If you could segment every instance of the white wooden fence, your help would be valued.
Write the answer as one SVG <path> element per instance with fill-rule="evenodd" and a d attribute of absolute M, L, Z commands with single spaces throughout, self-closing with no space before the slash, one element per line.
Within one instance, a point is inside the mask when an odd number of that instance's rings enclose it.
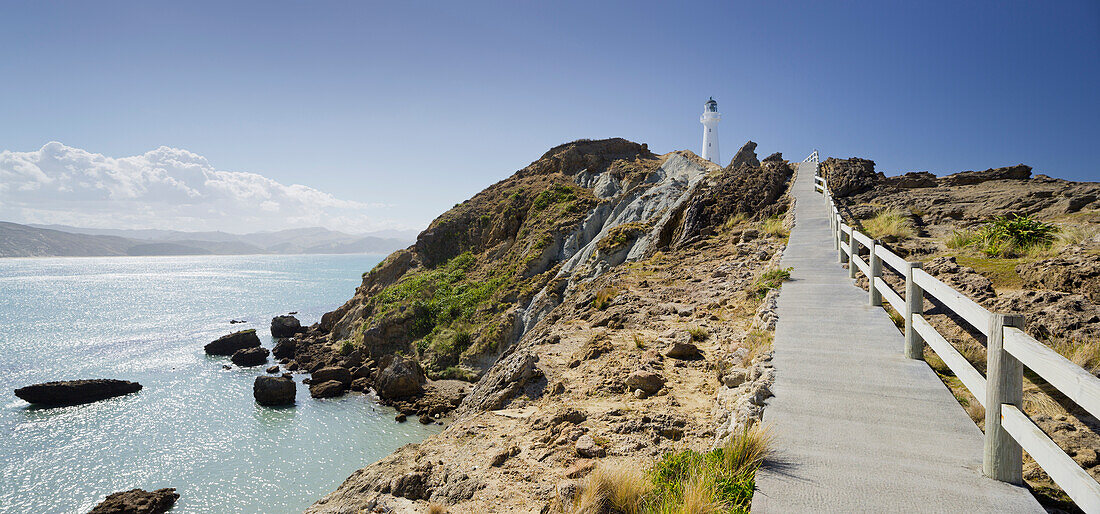
<path fill-rule="evenodd" d="M 1022 485 L 1022 449 L 1026 451 L 1076 503 L 1086 513 L 1100 513 L 1100 485 L 1022 412 L 1023 366 L 1027 367 L 1093 416 L 1100 418 L 1100 379 L 1058 354 L 1023 331 L 1023 316 L 992 313 L 964 295 L 922 270 L 920 262 L 908 262 L 873 239 L 844 223 L 824 178 L 815 174 L 815 191 L 822 192 L 828 209 L 834 244 L 840 263 L 849 263 L 849 277 L 855 278 L 857 269 L 869 279 L 869 305 L 880 306 L 883 298 L 904 316 L 905 354 L 908 358 L 923 359 L 923 346 L 927 343 L 986 409 L 983 473 L 991 478 Z M 929 295 L 987 337 L 987 375 L 983 376 L 924 318 L 923 295 Z M 904 298 L 893 290 L 881 277 L 884 264 L 906 278 Z M 867 260 L 862 259 L 860 247 L 867 248 Z"/>

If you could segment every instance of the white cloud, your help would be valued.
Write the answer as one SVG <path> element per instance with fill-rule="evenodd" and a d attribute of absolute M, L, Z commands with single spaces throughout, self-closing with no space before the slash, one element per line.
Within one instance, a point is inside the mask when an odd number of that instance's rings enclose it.
<path fill-rule="evenodd" d="M 300 184 L 286 185 L 255 173 L 216 170 L 204 157 L 188 151 L 164 146 L 137 156 L 113 158 L 51 141 L 37 151 L 25 152 L 0 151 L 0 220 L 22 223 L 52 223 L 105 228 L 155 228 L 185 230 L 219 230 L 242 232 L 313 226 L 352 232 L 405 227 L 381 216 L 387 206 L 339 199 L 328 193 Z"/>

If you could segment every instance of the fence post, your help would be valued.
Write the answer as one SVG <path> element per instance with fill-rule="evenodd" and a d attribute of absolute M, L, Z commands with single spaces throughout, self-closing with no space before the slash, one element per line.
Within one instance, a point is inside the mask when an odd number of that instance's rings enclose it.
<path fill-rule="evenodd" d="M 869 306 L 881 306 L 881 294 L 877 289 L 875 283 L 875 279 L 882 276 L 882 267 L 881 260 L 876 254 L 876 250 L 880 243 L 876 238 L 869 247 L 869 253 L 868 260 L 870 271 L 868 278 L 869 284 Z"/>
<path fill-rule="evenodd" d="M 905 357 L 912 359 L 923 359 L 923 350 L 924 342 L 920 335 L 915 332 L 912 321 L 914 314 L 923 314 L 923 289 L 914 282 L 914 270 L 922 268 L 922 262 L 908 262 L 906 266 L 905 275 L 906 282 L 905 295 L 904 331 L 905 335 Z"/>
<path fill-rule="evenodd" d="M 987 340 L 987 384 L 983 473 L 990 478 L 1018 485 L 1022 485 L 1022 448 L 1001 425 L 1001 404 L 1010 404 L 1022 409 L 1022 365 L 1017 359 L 1003 349 L 1003 330 L 1006 326 L 1024 328 L 1024 320 L 1021 315 L 992 314 Z"/>
<path fill-rule="evenodd" d="M 848 262 L 849 266 L 848 271 L 849 278 L 854 279 L 856 276 L 856 266 L 855 261 L 858 255 L 859 244 L 854 236 L 855 232 L 854 227 L 849 234 L 849 258 Z"/>
<path fill-rule="evenodd" d="M 843 229 L 842 222 L 838 219 L 837 227 L 838 249 L 838 262 L 842 264 L 847 262 L 847 257 L 844 246 L 845 245 L 844 238 L 845 235 Z"/>

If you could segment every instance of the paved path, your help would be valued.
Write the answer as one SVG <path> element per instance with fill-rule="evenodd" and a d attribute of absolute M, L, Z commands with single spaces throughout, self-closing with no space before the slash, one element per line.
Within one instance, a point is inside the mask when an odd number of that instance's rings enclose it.
<path fill-rule="evenodd" d="M 792 280 L 782 287 L 779 299 L 774 358 L 776 381 L 763 419 L 776 432 L 778 456 L 758 472 L 752 512 L 779 513 L 816 512 L 1044 512 L 1027 490 L 981 476 L 983 435 L 926 363 L 903 358 L 903 337 L 882 309 L 868 306 L 867 293 L 854 285 L 838 262 L 830 237 L 829 222 L 822 197 L 813 191 L 814 164 L 801 164 L 793 189 L 796 221 L 781 265 L 793 267 Z"/>

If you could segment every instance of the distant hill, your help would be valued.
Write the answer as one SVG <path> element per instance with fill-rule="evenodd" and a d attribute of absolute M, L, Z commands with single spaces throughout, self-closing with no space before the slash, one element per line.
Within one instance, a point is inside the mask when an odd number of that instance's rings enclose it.
<path fill-rule="evenodd" d="M 386 254 L 409 245 L 415 237 L 381 237 L 369 234 L 349 234 L 317 227 L 247 234 L 234 234 L 223 232 L 190 232 L 152 229 L 142 230 L 82 228 L 59 225 L 24 225 L 0 221 L 0 257 L 166 255 L 201 255 L 208 254 L 231 255 L 253 254 L 380 253 Z"/>

